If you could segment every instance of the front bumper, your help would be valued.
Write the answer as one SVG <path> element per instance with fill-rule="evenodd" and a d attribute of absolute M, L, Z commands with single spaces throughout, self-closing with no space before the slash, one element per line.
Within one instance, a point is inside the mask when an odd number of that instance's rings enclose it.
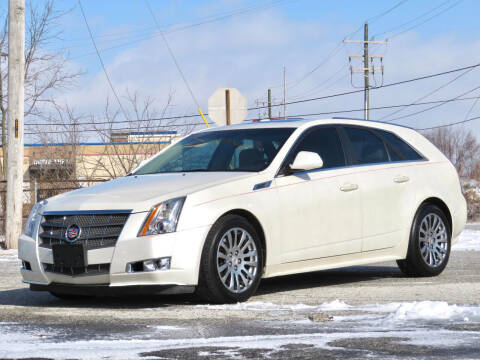
<path fill-rule="evenodd" d="M 195 286 L 198 282 L 200 259 L 204 242 L 210 227 L 206 226 L 161 235 L 140 237 L 136 237 L 138 229 L 145 217 L 144 213 L 131 214 L 115 246 L 87 251 L 87 263 L 91 267 L 108 265 L 108 271 L 103 273 L 95 272 L 71 276 L 48 271 L 49 265 L 53 264 L 53 255 L 50 249 L 39 246 L 35 239 L 22 235 L 19 239 L 19 259 L 30 263 L 30 271 L 22 267 L 21 272 L 24 282 L 39 286 L 60 285 L 68 285 L 67 291 L 77 285 L 79 289 L 89 290 L 83 286 L 93 285 L 112 288 L 116 287 L 148 286 L 168 286 L 172 285 L 187 286 Z M 163 270 L 148 272 L 127 272 L 127 264 L 129 263 L 163 257 L 171 257 L 171 266 L 169 270 Z"/>
<path fill-rule="evenodd" d="M 60 294 L 88 296 L 113 296 L 136 295 L 163 295 L 188 294 L 195 292 L 195 286 L 187 285 L 149 285 L 145 286 L 141 285 L 119 286 L 114 287 L 106 285 L 76 285 L 52 283 L 48 285 L 29 284 L 32 291 L 49 291 Z"/>

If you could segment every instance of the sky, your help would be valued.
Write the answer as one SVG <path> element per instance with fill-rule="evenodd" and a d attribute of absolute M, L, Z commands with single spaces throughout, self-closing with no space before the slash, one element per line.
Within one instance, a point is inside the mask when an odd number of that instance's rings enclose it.
<path fill-rule="evenodd" d="M 370 45 L 370 55 L 383 56 L 384 71 L 371 76 L 371 83 L 378 86 L 476 64 L 480 59 L 480 29 L 477 24 L 480 2 L 476 0 L 340 0 L 334 1 L 320 0 L 244 0 L 148 0 L 195 97 L 204 112 L 208 112 L 208 99 L 218 87 L 235 87 L 246 97 L 250 107 L 256 106 L 256 101 L 266 101 L 267 88 L 271 88 L 275 102 L 283 101 L 283 66 L 286 70 L 287 88 L 287 102 L 319 97 L 362 89 L 363 77 L 358 73 L 351 74 L 349 66 L 362 67 L 359 59 L 349 60 L 348 56 L 362 53 L 362 44 L 343 43 L 344 39 L 363 40 L 363 23 L 368 20 L 370 39 L 389 41 L 388 45 Z M 84 11 L 109 77 L 123 107 L 131 114 L 132 109 L 125 97 L 129 93 L 137 93 L 139 99 L 152 99 L 153 113 L 174 116 L 196 113 L 196 106 L 157 29 L 145 1 L 117 0 L 102 1 L 82 0 Z M 63 31 L 62 38 L 52 42 L 48 51 L 64 51 L 68 56 L 70 69 L 83 71 L 76 85 L 52 95 L 59 103 L 67 104 L 81 114 L 102 115 L 107 97 L 113 109 L 119 109 L 91 40 L 77 1 L 56 0 L 57 9 L 69 12 L 61 18 L 59 26 Z M 466 72 L 458 72 L 402 85 L 370 90 L 370 107 L 377 107 L 452 99 L 463 94 L 467 98 L 480 96 L 479 83 L 480 67 Z M 447 103 L 430 110 L 415 114 L 436 104 L 400 108 L 371 110 L 371 119 L 393 122 L 417 128 L 422 128 L 459 121 L 480 115 L 480 100 L 467 99 Z M 287 105 L 287 116 L 294 116 L 355 109 L 360 111 L 340 113 L 334 116 L 363 117 L 363 91 L 351 95 Z M 480 137 L 480 120 L 461 125 Z M 263 109 L 249 111 L 248 119 L 266 115 Z M 274 107 L 274 115 L 283 115 L 283 107 Z M 333 115 L 318 115 L 311 118 L 325 118 Z M 375 58 L 375 68 L 383 65 Z M 43 4 L 41 0 L 32 0 L 35 5 Z M 201 118 L 191 118 L 197 124 Z M 92 131 L 87 138 L 95 137 Z"/>

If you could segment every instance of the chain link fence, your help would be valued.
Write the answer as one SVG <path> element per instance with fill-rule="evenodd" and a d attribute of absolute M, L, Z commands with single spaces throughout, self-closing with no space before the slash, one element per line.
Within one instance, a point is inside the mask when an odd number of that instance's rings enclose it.
<path fill-rule="evenodd" d="M 32 208 L 35 203 L 66 192 L 90 186 L 106 181 L 102 179 L 90 180 L 71 180 L 37 180 L 35 179 L 30 181 L 24 181 L 23 188 L 23 206 L 22 210 L 23 226 L 25 226 L 26 221 Z M 6 190 L 7 185 L 5 181 L 0 181 L 0 195 L 1 199 L 0 218 L 0 247 L 5 240 L 5 226 Z"/>

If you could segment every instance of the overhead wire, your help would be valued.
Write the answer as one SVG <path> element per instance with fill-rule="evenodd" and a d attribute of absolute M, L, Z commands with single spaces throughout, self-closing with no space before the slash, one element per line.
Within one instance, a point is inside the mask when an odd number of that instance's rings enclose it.
<path fill-rule="evenodd" d="M 96 44 L 86 16 L 82 5 L 81 0 L 78 0 L 79 7 L 86 26 L 91 40 L 94 47 L 102 68 L 108 83 L 114 95 L 123 114 L 127 119 L 129 118 L 128 114 L 124 108 L 109 76 L 102 58 Z"/>
<path fill-rule="evenodd" d="M 138 126 L 134 128 L 133 127 L 105 129 L 101 130 L 115 130 L 113 131 L 130 130 L 149 129 L 151 130 L 156 129 L 184 127 L 191 127 L 203 125 L 202 121 L 195 123 L 176 124 L 160 125 L 147 125 L 144 127 Z M 306 117 L 322 115 L 339 114 L 345 113 L 360 112 L 364 111 L 363 107 L 355 109 L 344 109 L 312 113 L 300 113 L 290 116 L 293 117 Z M 414 106 L 419 106 L 444 103 L 449 102 L 456 102 L 461 101 L 476 100 L 480 99 L 480 95 L 474 97 L 450 98 L 448 99 L 424 102 L 415 104 Z M 108 121 L 103 122 L 89 122 L 77 123 L 76 126 L 95 125 L 111 125 L 112 123 Z M 378 110 L 402 107 L 406 104 L 395 104 L 393 105 L 389 105 L 374 107 L 370 108 L 373 110 Z M 159 118 L 139 119 L 135 121 L 137 123 L 159 121 L 170 119 L 173 117 L 165 117 L 163 118 Z M 27 132 L 26 135 L 58 133 L 64 133 L 64 131 L 52 130 L 54 131 L 45 131 Z M 268 117 L 253 118 L 250 118 L 244 121 L 263 120 L 269 119 Z M 43 125 L 58 126 L 58 123 L 53 123 L 49 124 L 27 124 L 30 125 Z M 95 132 L 100 131 L 97 129 L 83 129 L 84 132 Z M 113 124 L 131 123 L 131 121 L 118 121 Z"/>
<path fill-rule="evenodd" d="M 428 92 L 427 94 L 422 96 L 418 98 L 410 104 L 404 107 L 386 115 L 381 117 L 379 120 L 383 120 L 391 116 L 403 111 L 413 104 L 414 104 L 419 101 L 421 101 L 430 96 L 436 93 L 456 81 L 460 78 L 464 76 L 476 68 L 472 68 L 465 70 L 465 71 L 454 78 L 443 84 L 432 91 Z M 387 122 L 394 121 L 392 120 L 384 120 Z"/>

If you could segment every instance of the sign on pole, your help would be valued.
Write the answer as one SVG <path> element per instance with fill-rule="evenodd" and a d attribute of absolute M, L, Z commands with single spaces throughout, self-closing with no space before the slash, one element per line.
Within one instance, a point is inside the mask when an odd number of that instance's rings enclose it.
<path fill-rule="evenodd" d="M 208 115 L 217 125 L 221 126 L 241 123 L 246 119 L 248 111 L 247 108 L 247 100 L 236 88 L 218 88 L 208 100 Z"/>

